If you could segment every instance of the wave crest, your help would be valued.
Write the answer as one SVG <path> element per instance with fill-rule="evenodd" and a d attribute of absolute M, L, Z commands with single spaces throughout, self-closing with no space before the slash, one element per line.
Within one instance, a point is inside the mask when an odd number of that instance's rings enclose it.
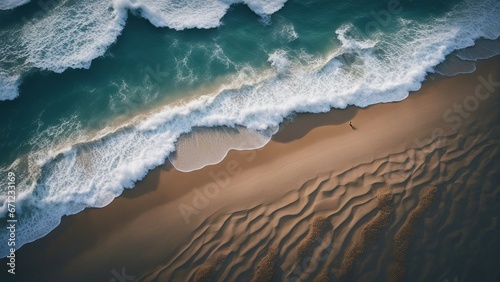
<path fill-rule="evenodd" d="M 276 75 L 251 85 L 245 84 L 237 88 L 229 88 L 214 95 L 200 97 L 184 104 L 169 105 L 160 111 L 119 130 L 97 139 L 71 146 L 38 163 L 38 169 L 28 194 L 17 202 L 25 208 L 29 207 L 30 213 L 19 213 L 24 223 L 16 232 L 19 246 L 43 236 L 58 225 L 62 216 L 77 213 L 87 207 L 101 207 L 107 205 L 126 188 L 130 188 L 150 170 L 164 162 L 175 149 L 176 142 L 182 134 L 191 132 L 193 128 L 222 126 L 229 128 L 244 127 L 250 130 L 260 132 L 276 127 L 290 114 L 301 112 L 319 113 L 328 111 L 332 108 L 344 108 L 349 105 L 366 106 L 377 103 L 403 100 L 410 91 L 418 90 L 427 73 L 431 71 L 453 51 L 474 45 L 474 40 L 481 38 L 496 39 L 500 34 L 498 15 L 500 11 L 500 2 L 493 0 L 479 4 L 473 2 L 457 8 L 444 18 L 427 23 L 405 20 L 396 32 L 381 34 L 376 44 L 368 44 L 353 37 L 347 31 L 356 31 L 354 26 L 347 24 L 338 29 L 336 33 L 341 46 L 322 62 L 320 67 L 296 67 L 287 59 L 287 75 L 280 75 L 280 50 L 269 51 L 269 55 L 276 67 Z M 6 211 L 5 199 L 0 198 L 3 204 L 0 214 L 4 215 Z M 0 255 L 8 254 L 3 244 L 0 248 Z"/>
<path fill-rule="evenodd" d="M 16 56 L 25 60 L 24 65 L 15 69 L 4 68 L 0 65 L 0 73 L 7 73 L 7 77 L 16 77 L 20 80 L 13 84 L 19 85 L 23 75 L 33 68 L 48 70 L 58 73 L 62 72 L 69 68 L 89 68 L 93 60 L 103 55 L 121 33 L 126 23 L 129 10 L 145 18 L 157 27 L 166 27 L 178 30 L 197 28 L 202 29 L 215 28 L 221 24 L 221 20 L 231 5 L 237 3 L 244 3 L 257 14 L 263 16 L 270 15 L 282 8 L 286 0 L 263 1 L 259 0 L 209 0 L 205 1 L 189 0 L 176 1 L 172 0 L 161 1 L 149 0 L 91 0 L 71 2 L 55 2 L 48 6 L 44 4 L 41 11 L 33 18 L 24 20 L 24 24 L 16 27 L 15 33 L 21 33 L 15 45 L 23 50 L 13 54 L 0 54 L 2 56 Z M 17 89 L 3 80 L 0 80 L 0 89 L 5 89 L 8 94 L 0 95 L 0 101 L 18 97 Z M 0 43 L 0 52 L 14 52 L 4 43 Z M 11 1 L 4 3 L 2 7 L 9 7 L 7 3 L 21 3 Z"/>

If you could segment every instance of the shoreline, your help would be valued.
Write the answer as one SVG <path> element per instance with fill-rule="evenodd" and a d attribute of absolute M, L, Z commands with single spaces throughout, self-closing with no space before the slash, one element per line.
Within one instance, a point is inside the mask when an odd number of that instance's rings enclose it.
<path fill-rule="evenodd" d="M 441 140 L 454 140 L 461 135 L 468 136 L 478 133 L 490 133 L 492 122 L 498 124 L 498 96 L 491 94 L 487 98 L 485 92 L 475 93 L 480 84 L 483 92 L 492 88 L 498 94 L 496 87 L 483 84 L 493 75 L 492 81 L 498 81 L 500 56 L 477 62 L 477 68 L 474 73 L 449 77 L 428 75 L 420 90 L 412 93 L 403 101 L 369 106 L 365 108 L 350 106 L 344 110 L 333 110 L 324 114 L 298 114 L 293 123 L 283 124 L 278 132 L 267 145 L 260 149 L 247 151 L 230 151 L 222 162 L 186 174 L 175 170 L 168 162 L 152 171 L 131 190 L 126 190 L 108 206 L 100 209 L 91 208 L 72 216 L 64 217 L 60 225 L 46 236 L 25 246 L 17 252 L 21 281 L 33 279 L 32 275 L 60 280 L 82 281 L 91 279 L 110 280 L 113 268 L 119 271 L 125 266 L 127 273 L 138 278 L 149 273 L 151 277 L 180 252 L 185 244 L 208 225 L 218 225 L 229 214 L 234 214 L 239 210 L 249 210 L 275 205 L 277 199 L 290 197 L 291 193 L 299 190 L 307 183 L 328 179 L 325 175 L 350 168 L 355 169 L 358 164 L 368 163 L 417 148 L 438 147 L 450 147 L 457 144 L 434 144 Z M 384 181 L 390 186 L 399 187 L 397 183 L 389 177 Z M 325 212 L 328 208 L 315 203 L 316 212 Z M 353 131 L 348 124 L 350 120 L 357 129 Z M 362 176 L 358 186 L 364 186 Z M 354 178 L 365 175 L 358 172 Z M 431 158 L 430 163 L 437 162 Z"/>

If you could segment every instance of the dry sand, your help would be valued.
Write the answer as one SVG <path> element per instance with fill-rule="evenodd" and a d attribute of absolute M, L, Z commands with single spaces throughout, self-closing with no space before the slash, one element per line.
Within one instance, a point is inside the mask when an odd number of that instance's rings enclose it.
<path fill-rule="evenodd" d="M 352 266 L 351 280 L 386 280 L 393 255 L 394 237 L 429 186 L 437 187 L 437 200 L 422 216 L 422 220 L 412 226 L 412 241 L 405 257 L 406 276 L 410 281 L 425 280 L 441 281 L 445 279 L 490 278 L 498 277 L 498 227 L 497 219 L 499 188 L 499 156 L 498 87 L 481 87 L 483 80 L 500 81 L 498 70 L 499 57 L 479 63 L 476 73 L 449 78 L 430 77 L 420 90 L 401 102 L 375 105 L 364 109 L 352 107 L 323 114 L 300 114 L 294 123 L 283 125 L 280 132 L 262 149 L 242 152 L 232 151 L 221 163 L 188 173 L 179 172 L 167 164 L 153 171 L 132 190 L 127 191 L 105 208 L 89 210 L 63 219 L 62 224 L 47 236 L 22 248 L 17 254 L 19 263 L 16 281 L 117 281 L 116 273 L 122 273 L 141 281 L 182 281 L 211 276 L 215 281 L 250 281 L 265 264 L 267 273 L 261 276 L 269 278 L 268 267 L 272 268 L 274 281 L 299 279 L 309 281 L 316 277 L 323 279 L 336 279 L 334 270 L 341 268 L 342 256 L 379 212 L 377 195 L 388 189 L 392 195 L 393 215 L 388 226 L 363 251 Z M 306 238 L 314 218 L 324 218 L 328 224 L 312 243 L 308 243 L 304 257 L 297 261 L 297 246 Z M 486 256 L 493 261 L 489 264 L 479 259 Z M 266 260 L 272 247 L 277 250 Z M 202 270 L 209 270 L 208 276 L 202 276 Z M 454 109 L 454 105 L 462 105 L 462 109 Z M 348 126 L 351 120 L 356 130 Z M 479 97 L 474 92 L 479 87 Z"/>

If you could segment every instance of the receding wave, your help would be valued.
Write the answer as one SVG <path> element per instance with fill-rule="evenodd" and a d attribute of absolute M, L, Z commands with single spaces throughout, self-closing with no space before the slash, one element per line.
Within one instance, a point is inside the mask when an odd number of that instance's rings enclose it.
<path fill-rule="evenodd" d="M 269 54 L 269 64 L 275 68 L 275 75 L 254 84 L 224 90 L 213 95 L 203 96 L 182 104 L 168 105 L 158 112 L 99 138 L 60 148 L 47 157 L 29 160 L 19 159 L 7 169 L 30 172 L 20 182 L 17 202 L 20 207 L 18 215 L 24 223 L 16 231 L 17 242 L 21 245 L 44 236 L 58 225 L 62 216 L 77 213 L 87 207 L 102 207 L 108 204 L 126 188 L 132 188 L 135 181 L 143 178 L 149 170 L 162 164 L 175 150 L 176 142 L 182 134 L 190 133 L 194 128 L 221 127 L 232 128 L 243 127 L 250 131 L 263 132 L 276 127 L 289 115 L 300 112 L 318 113 L 353 105 L 364 107 L 372 104 L 404 100 L 410 91 L 418 90 L 427 73 L 434 71 L 434 67 L 445 60 L 446 56 L 456 50 L 472 46 L 477 38 L 496 39 L 500 32 L 500 2 L 494 0 L 478 3 L 473 1 L 461 4 L 442 18 L 437 18 L 424 23 L 408 20 L 401 20 L 396 32 L 376 34 L 373 38 L 361 40 L 356 27 L 347 23 L 336 30 L 336 38 L 340 43 L 340 47 L 331 51 L 330 55 L 322 60 L 314 60 L 306 65 L 291 60 L 286 50 L 273 50 Z M 1 198 L 3 203 L 1 214 L 6 215 L 6 198 Z M 7 254 L 6 246 L 2 245 L 0 252 L 3 257 Z M 253 11 L 269 12 L 265 5 Z"/>
<path fill-rule="evenodd" d="M 172 164 L 177 170 L 187 172 L 197 170 L 209 165 L 218 163 L 223 160 L 230 149 L 241 150 L 258 149 L 268 143 L 274 133 L 278 130 L 274 128 L 260 132 L 251 131 L 243 127 L 230 128 L 226 127 L 216 127 L 214 128 L 196 128 L 187 134 L 182 135 L 177 141 L 175 151 L 169 155 L 169 159 Z"/>
<path fill-rule="evenodd" d="M 446 57 L 446 60 L 437 66 L 436 65 L 435 71 L 446 76 L 453 76 L 465 73 L 471 73 L 476 70 L 476 66 L 475 62 L 479 59 L 485 59 L 493 57 L 500 54 L 500 38 L 495 39 L 497 40 L 478 39 L 473 46 L 455 51 Z"/>

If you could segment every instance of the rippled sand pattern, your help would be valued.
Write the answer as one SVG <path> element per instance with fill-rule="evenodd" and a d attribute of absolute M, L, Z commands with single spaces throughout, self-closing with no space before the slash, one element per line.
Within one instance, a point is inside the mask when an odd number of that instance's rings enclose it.
<path fill-rule="evenodd" d="M 141 277 L 141 281 L 200 281 L 209 277 L 211 281 L 266 281 L 336 281 L 340 280 L 357 281 L 393 280 L 422 281 L 432 276 L 452 280 L 456 276 L 470 278 L 474 273 L 474 261 L 483 253 L 491 251 L 498 242 L 492 234 L 497 228 L 496 219 L 487 216 L 499 195 L 494 179 L 498 176 L 499 168 L 495 160 L 499 158 L 497 133 L 492 132 L 465 137 L 456 134 L 448 136 L 419 148 L 411 148 L 340 171 L 321 174 L 270 203 L 209 218 L 195 230 L 191 239 L 176 255 L 150 273 Z M 471 259 L 454 268 L 448 258 L 460 255 L 468 255 Z M 213 257 L 225 253 L 222 260 Z"/>

